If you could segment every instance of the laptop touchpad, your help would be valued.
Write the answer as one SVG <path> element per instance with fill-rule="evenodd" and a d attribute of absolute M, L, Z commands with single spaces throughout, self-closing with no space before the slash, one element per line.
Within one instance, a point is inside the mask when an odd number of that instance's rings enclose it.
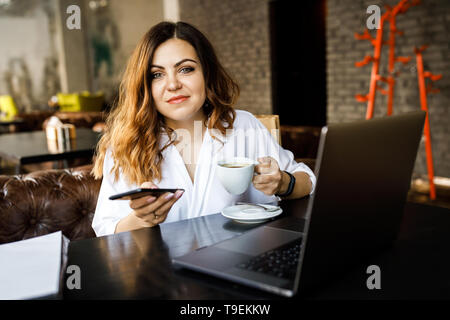
<path fill-rule="evenodd" d="M 220 243 L 214 246 L 224 249 L 249 255 L 258 255 L 270 250 L 274 249 L 282 245 L 301 237 L 302 233 L 270 227 L 262 227 L 248 232 L 244 234 Z"/>

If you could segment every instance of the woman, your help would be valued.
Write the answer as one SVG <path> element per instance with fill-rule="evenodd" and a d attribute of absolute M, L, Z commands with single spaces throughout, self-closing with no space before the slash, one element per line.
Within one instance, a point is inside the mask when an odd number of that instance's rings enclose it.
<path fill-rule="evenodd" d="M 210 43 L 202 33 L 187 23 L 162 22 L 151 28 L 141 40 L 129 60 L 120 88 L 118 104 L 106 121 L 106 130 L 98 146 L 97 157 L 93 171 L 96 178 L 103 178 L 92 226 L 98 236 L 146 227 L 150 227 L 163 223 L 220 212 L 224 208 L 238 201 L 266 203 L 276 200 L 278 194 L 287 198 L 299 198 L 311 193 L 315 182 L 315 176 L 306 165 L 294 162 L 292 153 L 280 147 L 260 122 L 248 112 L 232 109 L 239 94 L 239 88 L 220 64 Z M 230 195 L 215 177 L 215 163 L 222 157 L 235 153 L 242 141 L 236 132 L 258 132 L 244 147 L 245 156 L 259 161 L 255 168 L 253 183 L 243 195 Z M 167 193 L 157 198 L 149 196 L 129 201 L 112 201 L 107 198 L 114 194 L 127 191 L 138 186 L 153 188 L 183 188 L 185 192 Z"/>

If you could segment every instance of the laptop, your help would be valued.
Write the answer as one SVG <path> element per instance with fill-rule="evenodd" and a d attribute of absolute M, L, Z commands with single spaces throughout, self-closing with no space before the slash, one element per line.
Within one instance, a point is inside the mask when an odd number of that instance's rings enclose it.
<path fill-rule="evenodd" d="M 204 273 L 287 297 L 325 285 L 332 279 L 391 245 L 398 234 L 424 124 L 426 112 L 421 111 L 405 114 L 341 124 L 331 124 L 322 128 L 315 170 L 317 181 L 316 188 L 309 200 L 304 223 L 294 223 L 290 216 L 256 228 L 235 237 L 172 259 L 174 265 Z"/>

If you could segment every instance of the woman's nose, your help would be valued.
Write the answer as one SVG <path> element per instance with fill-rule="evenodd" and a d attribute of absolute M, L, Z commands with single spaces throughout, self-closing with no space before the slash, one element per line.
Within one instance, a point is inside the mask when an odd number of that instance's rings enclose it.
<path fill-rule="evenodd" d="M 181 83 L 177 77 L 176 76 L 172 76 L 168 78 L 168 90 L 171 91 L 175 91 L 181 88 Z"/>

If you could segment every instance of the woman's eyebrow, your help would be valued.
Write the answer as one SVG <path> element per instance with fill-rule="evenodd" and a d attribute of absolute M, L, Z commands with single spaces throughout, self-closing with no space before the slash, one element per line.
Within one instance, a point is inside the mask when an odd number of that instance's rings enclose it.
<path fill-rule="evenodd" d="M 195 60 L 191 59 L 184 59 L 180 61 L 175 64 L 174 67 L 177 67 L 183 63 L 187 61 L 191 61 L 192 62 L 197 63 Z"/>
<path fill-rule="evenodd" d="M 187 59 L 184 59 L 178 62 L 173 66 L 176 67 L 177 67 L 183 63 L 187 61 L 189 61 L 197 64 L 198 63 L 194 60 L 186 58 Z M 153 65 L 153 64 L 149 67 L 154 68 L 165 69 L 164 67 L 157 65 Z"/>

